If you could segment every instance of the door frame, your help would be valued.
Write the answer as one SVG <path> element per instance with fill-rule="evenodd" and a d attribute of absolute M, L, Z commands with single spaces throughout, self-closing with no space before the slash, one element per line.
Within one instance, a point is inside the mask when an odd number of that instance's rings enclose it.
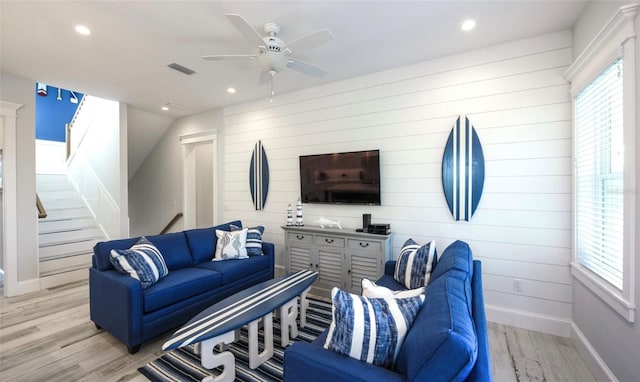
<path fill-rule="evenodd" d="M 212 213 L 214 226 L 218 223 L 218 210 L 217 195 L 218 189 L 217 172 L 217 130 L 214 129 L 201 132 L 183 135 L 179 136 L 181 146 L 182 154 L 183 184 L 183 199 L 184 229 L 191 229 L 196 227 L 196 165 L 195 145 L 212 142 L 212 162 L 212 177 L 214 194 L 213 197 L 213 209 Z"/>

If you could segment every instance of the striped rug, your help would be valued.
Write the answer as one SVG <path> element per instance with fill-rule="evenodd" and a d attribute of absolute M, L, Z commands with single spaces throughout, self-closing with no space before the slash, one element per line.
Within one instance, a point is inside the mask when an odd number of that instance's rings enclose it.
<path fill-rule="evenodd" d="M 138 369 L 138 371 L 150 380 L 155 382 L 176 381 L 200 381 L 207 376 L 218 376 L 222 370 L 218 369 L 207 370 L 201 366 L 199 355 L 195 354 L 193 346 L 187 346 L 182 348 L 171 350 L 161 357 Z M 240 341 L 228 345 L 228 349 L 234 354 L 236 361 L 236 381 L 282 381 L 283 349 L 280 345 L 280 320 L 274 317 L 273 323 L 274 327 L 274 356 L 254 370 L 249 369 L 247 327 L 242 328 Z M 299 334 L 295 341 L 304 341 L 309 342 L 313 340 L 328 327 L 331 321 L 331 303 L 308 298 L 309 306 L 307 313 L 307 327 L 299 330 Z M 262 342 L 262 329 L 259 335 Z"/>

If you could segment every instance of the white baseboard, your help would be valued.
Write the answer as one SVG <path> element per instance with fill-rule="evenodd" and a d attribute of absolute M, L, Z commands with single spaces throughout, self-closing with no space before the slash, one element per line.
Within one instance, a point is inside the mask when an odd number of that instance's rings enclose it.
<path fill-rule="evenodd" d="M 5 278 L 5 284 L 4 288 L 6 297 L 12 297 L 34 292 L 40 291 L 40 284 L 39 279 L 34 279 L 22 281 L 18 281 L 14 287 L 7 291 L 6 282 L 6 276 Z"/>
<path fill-rule="evenodd" d="M 581 356 L 594 376 L 596 381 L 608 381 L 617 382 L 618 380 L 586 338 L 579 328 L 572 321 L 571 328 L 570 338 Z"/>
<path fill-rule="evenodd" d="M 564 337 L 570 337 L 573 322 L 571 320 L 562 318 L 537 314 L 530 312 L 500 307 L 486 304 L 485 309 L 488 322 L 489 321 L 530 330 L 536 331 Z"/>
<path fill-rule="evenodd" d="M 281 276 L 285 274 L 285 267 L 281 265 L 275 265 L 274 268 L 275 277 L 277 277 Z"/>

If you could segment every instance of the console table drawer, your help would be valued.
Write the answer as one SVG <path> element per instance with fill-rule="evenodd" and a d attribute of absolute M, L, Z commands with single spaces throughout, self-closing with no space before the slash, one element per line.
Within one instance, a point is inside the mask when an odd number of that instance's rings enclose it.
<path fill-rule="evenodd" d="M 316 236 L 316 244 L 319 244 L 328 246 L 344 248 L 345 246 L 345 239 L 343 238 L 328 236 L 327 236 L 320 235 Z"/>
<path fill-rule="evenodd" d="M 291 238 L 292 244 L 303 243 L 311 244 L 312 242 L 313 235 L 311 234 L 292 233 L 290 236 Z"/>
<path fill-rule="evenodd" d="M 350 249 L 367 251 L 374 252 L 382 252 L 382 243 L 378 241 L 360 240 L 352 239 L 348 239 L 348 248 Z"/>

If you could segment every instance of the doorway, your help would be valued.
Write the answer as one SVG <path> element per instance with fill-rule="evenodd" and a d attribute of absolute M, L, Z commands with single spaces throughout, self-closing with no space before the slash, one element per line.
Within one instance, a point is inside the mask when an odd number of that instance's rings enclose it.
<path fill-rule="evenodd" d="M 180 136 L 180 142 L 182 146 L 183 174 L 183 197 L 184 229 L 201 228 L 215 226 L 217 221 L 217 205 L 216 201 L 217 179 L 217 171 L 216 148 L 217 138 L 215 130 Z"/>

